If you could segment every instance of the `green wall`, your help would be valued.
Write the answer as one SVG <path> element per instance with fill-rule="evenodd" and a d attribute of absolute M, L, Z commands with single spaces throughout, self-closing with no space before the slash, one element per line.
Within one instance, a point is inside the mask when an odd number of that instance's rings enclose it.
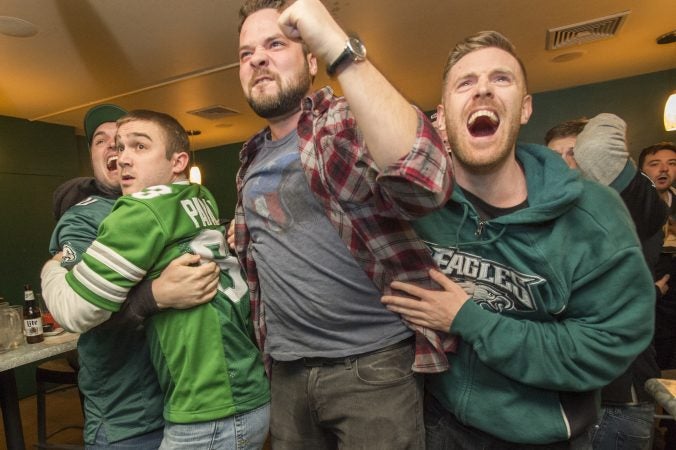
<path fill-rule="evenodd" d="M 627 141 L 630 152 L 636 160 L 642 148 L 661 141 L 676 141 L 676 131 L 666 132 L 663 126 L 663 111 L 666 100 L 670 93 L 676 90 L 676 69 L 653 73 L 601 83 L 585 85 L 567 89 L 546 92 L 533 95 L 533 113 L 528 124 L 522 128 L 519 139 L 526 142 L 542 143 L 546 131 L 558 123 L 583 116 L 590 118 L 602 112 L 610 112 L 622 117 L 627 123 Z"/>
<path fill-rule="evenodd" d="M 77 176 L 80 164 L 74 128 L 0 116 L 0 204 L 2 208 L 0 219 L 1 254 L 0 263 L 0 295 L 13 304 L 23 304 L 23 284 L 29 283 L 36 291 L 40 291 L 40 269 L 49 256 L 48 251 L 49 238 L 55 223 L 51 211 L 52 192 L 59 184 L 72 177 Z M 20 397 L 34 393 L 34 364 L 17 369 L 16 374 L 19 386 Z"/>
<path fill-rule="evenodd" d="M 235 179 L 236 173 L 239 167 L 239 152 L 243 144 L 238 143 L 206 149 L 195 152 L 195 160 L 201 171 L 203 185 L 209 189 L 217 200 L 221 219 L 232 219 L 234 215 L 234 209 L 236 202 L 236 188 Z"/>
<path fill-rule="evenodd" d="M 49 255 L 47 250 L 51 231 L 55 223 L 51 211 L 52 192 L 60 183 L 79 174 L 79 158 L 74 130 L 69 127 L 0 116 L 0 203 L 3 208 L 0 222 L 3 256 L 0 260 L 0 294 L 14 304 L 23 304 L 23 283 L 29 283 L 39 292 L 39 270 Z"/>

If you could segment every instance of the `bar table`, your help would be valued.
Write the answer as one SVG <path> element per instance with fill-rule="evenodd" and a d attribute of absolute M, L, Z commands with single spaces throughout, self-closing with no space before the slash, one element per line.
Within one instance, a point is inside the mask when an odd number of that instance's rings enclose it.
<path fill-rule="evenodd" d="M 76 348 L 79 334 L 67 333 L 56 336 L 45 337 L 43 342 L 35 344 L 24 344 L 14 349 L 0 354 L 0 407 L 2 411 L 5 433 L 6 444 L 8 449 L 17 450 L 25 450 L 25 443 L 22 428 L 16 379 L 14 369 L 17 367 L 65 353 Z"/>

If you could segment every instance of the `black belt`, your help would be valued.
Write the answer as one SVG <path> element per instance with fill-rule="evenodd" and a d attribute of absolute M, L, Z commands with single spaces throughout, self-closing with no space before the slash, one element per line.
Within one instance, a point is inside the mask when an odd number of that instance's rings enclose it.
<path fill-rule="evenodd" d="M 289 361 L 281 361 L 275 360 L 276 363 L 287 364 L 302 364 L 306 367 L 310 367 L 331 366 L 344 364 L 355 361 L 360 358 L 387 351 L 392 350 L 413 344 L 414 340 L 414 335 L 397 343 L 375 350 L 359 354 L 333 358 L 321 357 L 307 357 Z"/>

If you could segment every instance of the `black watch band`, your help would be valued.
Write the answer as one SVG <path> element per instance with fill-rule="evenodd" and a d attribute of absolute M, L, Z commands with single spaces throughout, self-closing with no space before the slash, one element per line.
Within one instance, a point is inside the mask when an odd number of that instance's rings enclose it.
<path fill-rule="evenodd" d="M 352 62 L 356 62 L 363 61 L 366 57 L 366 49 L 361 40 L 355 37 L 349 37 L 343 51 L 327 68 L 327 74 L 330 76 L 334 76 L 338 69 L 344 64 L 348 64 Z"/>

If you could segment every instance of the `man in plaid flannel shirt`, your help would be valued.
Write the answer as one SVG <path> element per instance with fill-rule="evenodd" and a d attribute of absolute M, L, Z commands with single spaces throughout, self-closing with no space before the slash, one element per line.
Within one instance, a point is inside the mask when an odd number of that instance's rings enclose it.
<path fill-rule="evenodd" d="M 357 448 L 424 448 L 421 377 L 413 372 L 440 372 L 448 367 L 444 352 L 453 349 L 448 335 L 417 327 L 412 330 L 379 302 L 392 280 L 403 280 L 432 288 L 428 270 L 435 267 L 428 251 L 407 222 L 439 208 L 449 199 L 452 189 L 451 163 L 438 135 L 421 112 L 406 101 L 362 54 L 351 56 L 346 44 L 348 37 L 318 0 L 299 0 L 289 6 L 280 0 L 249 0 L 240 10 L 240 80 L 249 104 L 269 125 L 244 145 L 237 180 L 238 202 L 235 214 L 234 241 L 250 287 L 256 336 L 269 364 L 272 383 L 271 435 L 274 449 Z M 326 62 L 346 97 L 336 97 L 328 86 L 312 93 L 311 83 L 318 69 L 317 58 Z"/>

